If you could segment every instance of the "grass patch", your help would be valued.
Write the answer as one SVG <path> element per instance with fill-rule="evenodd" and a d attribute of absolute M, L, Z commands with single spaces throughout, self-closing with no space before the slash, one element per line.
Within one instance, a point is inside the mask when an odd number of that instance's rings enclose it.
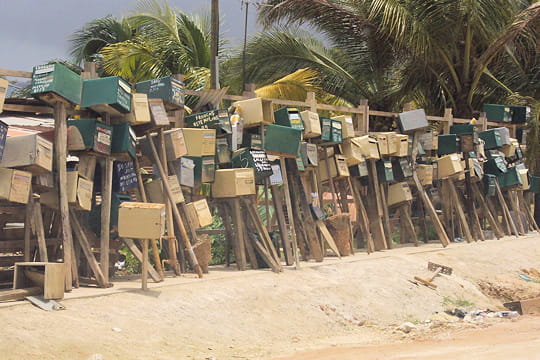
<path fill-rule="evenodd" d="M 442 304 L 445 306 L 450 306 L 462 308 L 470 308 L 474 306 L 474 302 L 472 302 L 466 299 L 462 298 L 454 298 L 450 296 L 445 296 L 443 299 Z"/>

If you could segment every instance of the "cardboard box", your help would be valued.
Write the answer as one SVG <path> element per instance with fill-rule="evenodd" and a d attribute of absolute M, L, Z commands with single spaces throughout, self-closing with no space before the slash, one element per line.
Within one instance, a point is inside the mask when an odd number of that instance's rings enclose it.
<path fill-rule="evenodd" d="M 517 170 L 520 177 L 521 183 L 520 189 L 526 191 L 524 190 L 529 190 L 530 187 L 528 173 L 528 169 L 519 169 Z"/>
<path fill-rule="evenodd" d="M 52 105 L 60 98 L 64 99 L 73 104 L 81 104 L 83 81 L 80 75 L 72 71 L 65 66 L 58 63 L 35 66 L 33 69 L 31 88 L 31 95 Z"/>
<path fill-rule="evenodd" d="M 185 128 L 182 129 L 187 151 L 186 156 L 194 156 L 198 157 L 203 156 L 211 156 L 215 155 L 216 147 L 216 129 L 205 129 Z"/>
<path fill-rule="evenodd" d="M 304 130 L 304 126 L 298 108 L 290 107 L 283 107 L 275 111 L 274 110 L 274 115 L 275 123 L 278 125 L 290 127 L 301 130 Z"/>
<path fill-rule="evenodd" d="M 37 175 L 52 171 L 53 159 L 53 144 L 37 134 L 27 135 L 7 138 L 4 153 L 0 163 L 0 167 L 4 167 L 17 168 L 28 171 L 35 175 Z"/>
<path fill-rule="evenodd" d="M 192 225 L 196 229 L 201 228 L 213 224 L 213 218 L 207 203 L 206 199 L 196 201 L 186 204 L 186 212 L 188 219 Z"/>
<path fill-rule="evenodd" d="M 460 155 L 456 154 L 450 154 L 441 157 L 437 159 L 438 179 L 444 179 L 454 175 L 458 174 L 463 171 Z"/>
<path fill-rule="evenodd" d="M 7 93 L 8 86 L 9 84 L 8 80 L 0 78 L 0 113 L 2 113 L 5 100 Z M 0 154 L 0 159 L 1 157 L 1 152 Z"/>
<path fill-rule="evenodd" d="M 116 157 L 128 160 L 135 159 L 136 155 L 136 134 L 128 123 L 119 124 L 113 125 L 113 133 L 111 147 L 111 153 L 115 155 Z"/>
<path fill-rule="evenodd" d="M 252 149 L 248 149 L 244 148 L 236 151 L 233 155 L 232 160 L 232 166 L 235 168 L 253 168 L 255 172 L 255 177 L 256 183 L 262 183 L 264 179 L 272 175 L 272 169 L 266 153 L 264 150 Z"/>
<path fill-rule="evenodd" d="M 170 124 L 164 104 L 162 99 L 150 99 L 149 97 L 148 101 L 151 118 L 151 127 L 162 127 L 169 126 Z"/>
<path fill-rule="evenodd" d="M 164 191 L 163 186 L 162 179 L 156 178 L 149 182 L 144 185 L 146 192 L 149 201 L 153 203 L 166 203 L 167 199 L 164 196 Z M 171 175 L 167 177 L 168 181 L 168 184 L 173 195 L 174 201 L 176 204 L 184 202 L 185 200 L 180 184 L 176 175 Z"/>
<path fill-rule="evenodd" d="M 366 159 L 380 159 L 380 155 L 379 150 L 377 139 L 367 135 L 362 136 L 354 138 L 350 141 L 360 148 L 361 152 Z"/>
<path fill-rule="evenodd" d="M 0 162 L 2 159 L 3 155 L 7 138 L 8 126 L 7 124 L 0 120 Z M 1 114 L 1 109 L 0 112 Z"/>
<path fill-rule="evenodd" d="M 163 235 L 165 227 L 165 204 L 132 202 L 124 202 L 119 205 L 118 222 L 118 237 L 140 239 L 158 239 Z"/>
<path fill-rule="evenodd" d="M 381 132 L 377 133 L 372 133 L 371 135 L 376 138 L 379 145 L 379 151 L 381 155 L 389 155 L 397 152 L 396 135 L 398 135 L 394 132 Z"/>
<path fill-rule="evenodd" d="M 337 116 L 330 118 L 333 120 L 339 121 L 341 123 L 342 127 L 341 126 L 342 132 L 342 139 L 354 138 L 356 136 L 355 133 L 353 121 L 351 116 L 349 115 L 339 115 L 341 116 Z"/>
<path fill-rule="evenodd" d="M 423 164 L 418 164 L 416 167 L 416 171 L 420 181 L 423 186 L 428 186 L 432 185 L 434 176 L 433 175 L 433 165 Z"/>
<path fill-rule="evenodd" d="M 320 119 L 318 113 L 306 110 L 306 111 L 299 112 L 303 122 L 304 128 L 303 138 L 311 138 L 321 136 L 321 126 Z"/>
<path fill-rule="evenodd" d="M 31 188 L 32 174 L 28 172 L 12 169 L 0 168 L 0 199 L 8 200 L 8 201 L 25 204 L 28 203 Z"/>
<path fill-rule="evenodd" d="M 408 135 L 399 134 L 395 134 L 395 145 L 396 151 L 390 155 L 393 155 L 391 156 L 403 157 L 408 156 L 408 139 L 409 139 Z"/>
<path fill-rule="evenodd" d="M 419 109 L 403 112 L 398 115 L 398 124 L 401 133 L 408 134 L 412 133 L 428 128 L 429 125 L 424 109 Z"/>
<path fill-rule="evenodd" d="M 147 94 L 149 99 L 161 99 L 163 102 L 167 110 L 173 110 L 183 108 L 185 100 L 185 87 L 184 83 L 170 76 L 139 82 L 135 84 L 136 91 L 139 93 L 143 93 Z"/>
<path fill-rule="evenodd" d="M 125 120 L 132 125 L 138 125 L 147 124 L 151 122 L 151 118 L 147 94 L 141 93 L 132 94 L 132 106 L 130 113 L 126 114 Z"/>
<path fill-rule="evenodd" d="M 101 78 L 83 80 L 83 88 L 81 106 L 86 108 L 90 108 L 99 113 L 107 113 L 113 116 L 121 116 L 131 111 L 131 85 L 127 81 L 120 77 L 116 76 Z"/>
<path fill-rule="evenodd" d="M 301 130 L 278 125 L 270 125 L 266 126 L 265 141 L 263 145 L 265 151 L 270 154 L 286 157 L 294 158 L 298 155 L 301 140 L 302 132 Z"/>
<path fill-rule="evenodd" d="M 419 137 L 419 142 L 424 150 L 428 151 L 437 150 L 438 148 L 438 135 L 439 135 L 438 131 L 431 131 L 431 130 L 421 134 Z"/>
<path fill-rule="evenodd" d="M 273 110 L 272 105 L 272 101 L 259 98 L 254 98 L 252 99 L 243 100 L 232 103 L 232 106 L 238 108 L 240 115 L 243 120 L 243 126 L 246 128 L 257 126 L 261 124 L 273 124 L 275 123 Z"/>
<path fill-rule="evenodd" d="M 246 195 L 252 195 L 256 194 L 254 171 L 253 169 L 222 169 L 215 172 L 215 180 L 212 186 L 212 196 L 215 198 L 225 198 Z"/>
<path fill-rule="evenodd" d="M 110 155 L 113 132 L 113 127 L 109 125 L 102 123 L 95 119 L 78 119 L 76 120 L 68 120 L 67 124 L 68 128 L 68 151 L 75 151 L 90 150 L 97 153 L 108 155 Z"/>
<path fill-rule="evenodd" d="M 407 183 L 405 181 L 400 183 L 393 184 L 388 187 L 388 206 L 392 206 L 398 204 L 410 201 L 414 200 L 413 199 L 411 191 Z"/>
<path fill-rule="evenodd" d="M 329 156 L 328 159 L 330 174 L 331 178 L 340 178 L 349 177 L 350 175 L 349 169 L 347 165 L 346 158 L 344 155 L 334 154 L 333 156 Z M 328 180 L 328 175 L 327 164 L 326 160 L 322 159 L 319 161 L 319 165 L 318 169 L 320 180 L 324 181 Z"/>
<path fill-rule="evenodd" d="M 45 300 L 56 299 L 64 299 L 65 279 L 65 270 L 66 266 L 64 263 L 42 262 L 19 262 L 15 264 L 13 289 L 20 289 L 32 287 L 37 285 L 26 276 L 25 270 L 30 269 L 37 270 L 43 277 L 43 297 Z"/>
<path fill-rule="evenodd" d="M 217 134 L 231 134 L 232 130 L 229 113 L 226 109 L 221 109 L 217 110 L 213 110 L 194 114 L 190 115 L 185 118 L 186 123 L 189 128 L 216 129 Z"/>
<path fill-rule="evenodd" d="M 78 171 L 67 171 L 67 198 L 69 204 L 79 210 L 91 211 L 92 207 L 93 187 L 93 182 L 82 177 L 80 177 Z M 59 209 L 59 196 L 58 192 L 55 188 L 54 190 L 41 194 L 40 199 L 42 204 L 53 209 Z"/>

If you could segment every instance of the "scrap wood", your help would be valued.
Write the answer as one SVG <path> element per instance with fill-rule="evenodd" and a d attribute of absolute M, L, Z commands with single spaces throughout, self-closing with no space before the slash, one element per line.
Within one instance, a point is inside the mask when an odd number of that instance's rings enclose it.
<path fill-rule="evenodd" d="M 437 285 L 433 283 L 434 278 L 441 273 L 448 275 L 452 275 L 453 269 L 450 267 L 430 262 L 428 264 L 428 270 L 433 271 L 433 272 L 430 276 L 426 278 L 422 278 L 418 276 L 414 276 L 414 280 L 419 282 L 421 284 L 433 289 L 437 289 Z"/>

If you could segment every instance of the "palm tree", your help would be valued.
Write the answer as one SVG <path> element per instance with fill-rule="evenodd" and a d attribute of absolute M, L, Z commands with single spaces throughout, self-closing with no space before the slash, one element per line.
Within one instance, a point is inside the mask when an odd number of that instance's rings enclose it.
<path fill-rule="evenodd" d="M 510 88 L 507 74 L 517 69 L 516 64 L 528 54 L 537 53 L 540 12 L 540 3 L 533 0 L 342 0 L 269 0 L 268 5 L 259 12 L 260 19 L 267 27 L 273 24 L 307 24 L 323 34 L 333 50 L 341 54 L 349 64 L 342 65 L 355 80 L 362 84 L 355 87 L 377 89 L 381 83 L 397 81 L 398 87 L 387 86 L 379 90 L 393 89 L 388 93 L 395 96 L 398 90 L 404 102 L 412 100 L 428 109 L 439 110 L 448 106 L 453 107 L 457 115 L 469 116 L 485 102 L 503 97 L 516 90 Z M 313 54 L 306 58 L 300 50 L 295 61 L 300 68 L 312 62 Z M 376 69 L 371 76 L 374 81 L 365 83 L 363 78 L 370 67 Z M 350 82 L 336 67 L 334 73 L 344 81 Z M 268 49 L 274 48 L 275 44 L 265 44 Z M 287 54 L 292 54 L 295 50 L 289 49 Z"/>
<path fill-rule="evenodd" d="M 186 87 L 197 90 L 207 88 L 209 84 L 210 46 L 210 29 L 208 16 L 190 16 L 178 10 L 173 9 L 165 2 L 161 3 L 155 0 L 141 0 L 131 16 L 119 20 L 110 16 L 103 19 L 97 19 L 86 25 L 72 37 L 72 53 L 76 61 L 87 60 L 97 60 L 106 75 L 119 75 L 131 82 L 135 82 L 175 74 L 185 74 Z"/>

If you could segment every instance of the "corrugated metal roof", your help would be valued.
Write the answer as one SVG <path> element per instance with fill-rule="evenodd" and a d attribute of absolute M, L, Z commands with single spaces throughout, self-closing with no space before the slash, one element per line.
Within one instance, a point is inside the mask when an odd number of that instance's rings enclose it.
<path fill-rule="evenodd" d="M 41 117 L 19 116 L 13 116 L 3 115 L 5 116 L 0 115 L 0 120 L 7 124 L 8 126 L 27 127 L 37 127 L 35 126 L 53 128 L 54 126 L 54 119 L 51 117 Z"/>

